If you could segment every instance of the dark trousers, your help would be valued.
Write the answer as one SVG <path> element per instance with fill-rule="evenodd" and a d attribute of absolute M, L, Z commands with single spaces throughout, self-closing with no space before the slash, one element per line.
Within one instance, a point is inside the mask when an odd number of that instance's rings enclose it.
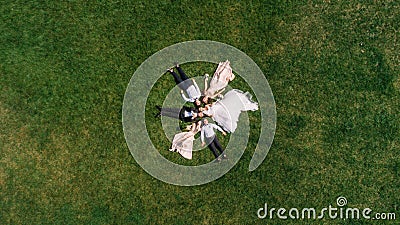
<path fill-rule="evenodd" d="M 221 155 L 224 151 L 216 135 L 212 138 L 212 140 L 211 142 L 211 138 L 207 140 L 210 141 L 208 145 L 209 148 L 212 152 L 216 159 L 217 157 L 218 159 L 219 154 L 217 152 L 217 148 Z"/>
<path fill-rule="evenodd" d="M 194 83 L 189 79 L 185 73 L 180 67 L 176 67 L 180 75 L 180 76 L 173 71 L 169 71 L 172 75 L 173 76 L 175 81 L 179 88 L 183 90 L 187 90 L 188 87 Z"/>
<path fill-rule="evenodd" d="M 188 112 L 195 112 L 192 108 L 185 106 L 184 105 L 181 109 L 177 108 L 162 108 L 160 113 L 161 113 L 162 116 L 165 116 L 178 119 L 183 121 L 186 122 L 191 122 L 195 121 L 191 118 L 193 117 L 185 117 L 184 115 L 185 111 Z"/>

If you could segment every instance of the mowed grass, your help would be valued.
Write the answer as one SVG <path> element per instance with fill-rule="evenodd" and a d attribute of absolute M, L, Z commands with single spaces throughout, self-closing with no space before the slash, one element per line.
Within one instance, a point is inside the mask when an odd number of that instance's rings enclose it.
<path fill-rule="evenodd" d="M 112 223 L 149 224 L 279 224 L 287 223 L 368 224 L 367 220 L 300 220 L 258 219 L 256 213 L 266 202 L 271 207 L 314 207 L 318 209 L 336 204 L 337 197 L 346 196 L 349 207 L 370 208 L 375 212 L 399 212 L 400 199 L 399 114 L 400 63 L 399 44 L 400 5 L 395 1 L 322 1 L 227 1 L 223 3 L 215 1 L 99 1 L 95 2 L 77 1 L 63 2 L 41 1 L 4 1 L 0 7 L 0 208 L 0 224 L 108 224 Z M 123 96 L 132 74 L 144 60 L 160 49 L 179 42 L 198 39 L 220 41 L 236 47 L 248 54 L 264 72 L 274 93 L 278 118 L 274 142 L 264 163 L 252 173 L 247 170 L 257 139 L 252 139 L 243 157 L 231 171 L 217 181 L 196 187 L 182 187 L 166 184 L 151 177 L 132 158 L 125 143 L 121 121 Z M 154 104 L 158 104 L 157 91 L 162 92 L 173 86 L 172 79 L 166 77 L 163 85 L 156 86 L 149 101 L 147 115 L 153 116 Z M 165 156 L 185 163 L 177 154 L 168 152 L 169 144 L 165 140 L 154 143 Z M 210 65 L 188 65 L 190 74 L 209 69 Z M 198 154 L 204 162 L 212 159 L 211 153 L 207 150 Z M 232 86 L 242 87 L 239 79 L 232 82 Z M 258 133 L 255 123 L 252 132 Z M 161 125 L 154 121 L 154 127 Z"/>

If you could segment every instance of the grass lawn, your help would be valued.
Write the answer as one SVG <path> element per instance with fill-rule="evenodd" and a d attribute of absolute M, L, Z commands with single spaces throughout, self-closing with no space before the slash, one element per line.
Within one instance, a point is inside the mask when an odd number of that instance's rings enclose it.
<path fill-rule="evenodd" d="M 270 1 L 5 1 L 0 7 L 0 224 L 274 224 L 370 224 L 368 220 L 334 220 L 326 216 L 323 220 L 258 219 L 256 211 L 266 203 L 271 207 L 298 208 L 313 207 L 319 210 L 330 205 L 335 206 L 337 197 L 344 196 L 348 201 L 347 207 L 370 208 L 375 212 L 396 212 L 397 222 L 400 218 L 400 50 L 399 45 L 400 3 L 391 0 L 373 1 L 332 1 L 328 0 Z M 243 51 L 255 61 L 264 73 L 274 93 L 277 109 L 277 127 L 274 142 L 266 159 L 256 171 L 248 172 L 248 166 L 258 140 L 251 139 L 243 157 L 235 167 L 220 179 L 208 184 L 192 187 L 183 187 L 166 184 L 150 176 L 133 159 L 125 142 L 121 120 L 124 93 L 132 75 L 141 63 L 157 51 L 173 44 L 189 40 L 213 40 L 231 45 Z M 158 131 L 161 123 L 152 117 L 165 91 L 173 87 L 173 77 L 164 76 L 153 89 L 147 105 L 148 124 L 154 137 L 164 135 Z M 213 158 L 208 150 L 197 154 L 197 161 L 189 162 L 168 151 L 169 143 L 165 138 L 153 138 L 154 143 L 165 157 L 180 163 L 202 163 Z M 185 65 L 189 74 L 212 72 L 214 66 L 204 63 L 199 66 L 193 64 Z M 257 112 L 251 112 L 253 132 L 257 133 Z M 233 87 L 246 87 L 239 77 L 232 82 Z"/>

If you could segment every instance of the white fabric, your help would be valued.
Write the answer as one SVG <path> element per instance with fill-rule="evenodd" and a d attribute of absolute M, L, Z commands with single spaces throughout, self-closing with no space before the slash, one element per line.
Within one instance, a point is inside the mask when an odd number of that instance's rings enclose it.
<path fill-rule="evenodd" d="M 182 132 L 175 135 L 174 137 L 170 151 L 175 151 L 177 152 L 185 158 L 188 159 L 192 159 L 192 152 L 194 137 L 194 133 L 190 131 L 188 132 Z"/>
<path fill-rule="evenodd" d="M 196 83 L 195 85 L 191 85 L 187 88 L 186 93 L 188 94 L 188 98 L 187 98 L 183 96 L 181 97 L 183 97 L 185 101 L 194 102 L 194 100 L 200 98 L 201 94 L 201 92 Z"/>
<path fill-rule="evenodd" d="M 184 111 L 184 117 L 192 117 L 193 116 L 193 112 L 191 111 L 187 112 L 189 111 Z"/>
<path fill-rule="evenodd" d="M 234 132 L 236 129 L 238 120 L 241 112 L 244 111 L 249 111 L 249 110 L 253 111 L 258 110 L 258 103 L 252 101 L 251 98 L 252 97 L 248 92 L 244 93 L 241 90 L 233 89 L 225 94 L 224 98 L 218 101 L 207 110 L 203 112 L 210 117 L 222 127 L 225 131 L 230 132 Z"/>
<path fill-rule="evenodd" d="M 232 71 L 232 69 L 230 65 L 230 62 L 228 60 L 224 62 L 220 62 L 211 80 L 208 89 L 204 93 L 208 96 L 213 96 L 219 91 L 227 86 L 229 81 L 232 81 L 235 77 L 235 76 Z"/>
<path fill-rule="evenodd" d="M 201 141 L 204 142 L 204 137 L 208 138 L 212 137 L 216 135 L 214 131 L 214 129 L 216 129 L 220 131 L 221 132 L 223 132 L 223 130 L 218 126 L 214 124 L 208 123 L 207 125 L 203 125 L 201 129 Z"/>

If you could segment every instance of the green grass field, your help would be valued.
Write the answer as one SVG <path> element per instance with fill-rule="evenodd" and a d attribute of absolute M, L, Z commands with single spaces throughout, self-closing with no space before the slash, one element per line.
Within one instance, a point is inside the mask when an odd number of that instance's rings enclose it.
<path fill-rule="evenodd" d="M 4 0 L 0 7 L 0 224 L 298 224 L 371 224 L 368 220 L 334 220 L 327 217 L 321 220 L 303 220 L 257 219 L 257 210 L 266 203 L 271 207 L 297 208 L 312 207 L 319 209 L 335 204 L 339 196 L 347 197 L 347 207 L 371 208 L 375 212 L 396 212 L 397 224 L 400 218 L 400 50 L 399 45 L 400 3 L 391 0 L 373 1 L 336 1 L 332 0 L 296 1 L 152 1 L 13 1 Z M 243 51 L 255 61 L 265 74 L 273 91 L 277 107 L 277 127 L 274 142 L 266 159 L 256 171 L 248 172 L 248 166 L 257 141 L 252 139 L 241 160 L 229 173 L 212 183 L 193 187 L 183 187 L 166 184 L 150 176 L 133 159 L 125 142 L 121 120 L 124 93 L 131 77 L 141 63 L 159 50 L 173 44 L 190 40 L 213 40 L 231 45 Z M 163 90 L 174 87 L 172 77 L 165 77 L 154 89 L 148 103 L 148 115 L 152 116 Z M 169 143 L 162 139 L 156 145 L 165 156 L 183 163 L 176 153 L 168 152 Z M 198 68 L 194 65 L 186 65 L 190 73 L 213 67 L 205 64 Z M 212 160 L 212 154 L 206 149 L 199 160 Z M 154 120 L 147 123 L 151 127 L 159 127 L 160 123 Z M 242 86 L 239 79 L 232 82 L 232 86 Z M 396 221 L 374 221 L 379 224 Z"/>

